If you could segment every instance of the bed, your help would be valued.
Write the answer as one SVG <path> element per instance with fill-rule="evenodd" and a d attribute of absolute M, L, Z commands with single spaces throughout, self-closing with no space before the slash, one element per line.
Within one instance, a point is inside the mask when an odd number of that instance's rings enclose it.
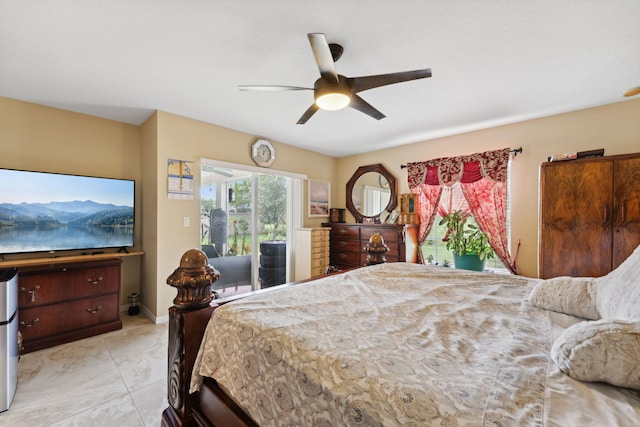
<path fill-rule="evenodd" d="M 542 281 L 517 276 L 462 271 L 447 268 L 404 263 L 378 264 L 302 283 L 278 286 L 240 297 L 211 301 L 210 285 L 218 277 L 200 250 L 187 251 L 168 283 L 179 291 L 170 312 L 169 339 L 168 407 L 163 413 L 163 425 L 258 426 L 564 426 L 581 425 L 640 426 L 640 286 L 634 286 L 640 269 L 640 248 L 626 262 L 606 278 L 561 278 Z"/>

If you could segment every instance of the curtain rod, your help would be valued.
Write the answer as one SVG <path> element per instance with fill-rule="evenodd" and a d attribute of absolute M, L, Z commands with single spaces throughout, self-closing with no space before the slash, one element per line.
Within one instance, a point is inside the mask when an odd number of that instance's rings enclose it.
<path fill-rule="evenodd" d="M 523 152 L 523 148 L 522 147 L 518 147 L 518 148 L 510 150 L 510 154 L 511 152 L 513 155 L 513 157 L 515 157 L 519 154 Z M 407 165 L 405 164 L 401 164 L 401 169 L 403 169 L 407 168 Z"/>

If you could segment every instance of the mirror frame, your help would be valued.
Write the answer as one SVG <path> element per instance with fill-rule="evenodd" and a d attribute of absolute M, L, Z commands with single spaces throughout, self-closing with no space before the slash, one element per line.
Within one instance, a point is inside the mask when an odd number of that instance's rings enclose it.
<path fill-rule="evenodd" d="M 346 185 L 346 207 L 355 218 L 358 223 L 363 223 L 365 218 L 370 222 L 379 222 L 380 214 L 385 211 L 391 212 L 397 205 L 397 181 L 394 175 L 380 163 L 359 167 L 353 175 Z M 385 177 L 389 184 L 390 194 L 390 198 L 388 204 L 378 215 L 372 216 L 368 216 L 364 215 L 358 211 L 353 203 L 352 194 L 354 186 L 359 177 L 370 172 L 378 173 Z"/>

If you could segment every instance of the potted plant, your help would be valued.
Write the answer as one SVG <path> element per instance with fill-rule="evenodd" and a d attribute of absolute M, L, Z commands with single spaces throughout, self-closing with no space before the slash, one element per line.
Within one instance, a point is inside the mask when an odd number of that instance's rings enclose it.
<path fill-rule="evenodd" d="M 468 217 L 463 215 L 461 211 L 454 211 L 442 219 L 439 224 L 447 226 L 447 232 L 444 239 L 447 249 L 452 250 L 454 259 L 454 266 L 459 269 L 463 269 L 479 271 L 483 271 L 485 265 L 486 259 L 493 258 L 495 254 L 487 239 L 486 235 L 474 224 L 468 222 Z"/>

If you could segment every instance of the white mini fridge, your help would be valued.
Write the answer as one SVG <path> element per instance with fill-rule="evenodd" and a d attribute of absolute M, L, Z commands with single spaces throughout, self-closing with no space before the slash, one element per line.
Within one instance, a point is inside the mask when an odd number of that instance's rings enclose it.
<path fill-rule="evenodd" d="M 2 269 L 0 272 L 0 412 L 6 411 L 10 407 L 16 391 L 17 385 L 17 373 L 19 353 L 18 342 L 18 275 L 16 269 Z"/>

